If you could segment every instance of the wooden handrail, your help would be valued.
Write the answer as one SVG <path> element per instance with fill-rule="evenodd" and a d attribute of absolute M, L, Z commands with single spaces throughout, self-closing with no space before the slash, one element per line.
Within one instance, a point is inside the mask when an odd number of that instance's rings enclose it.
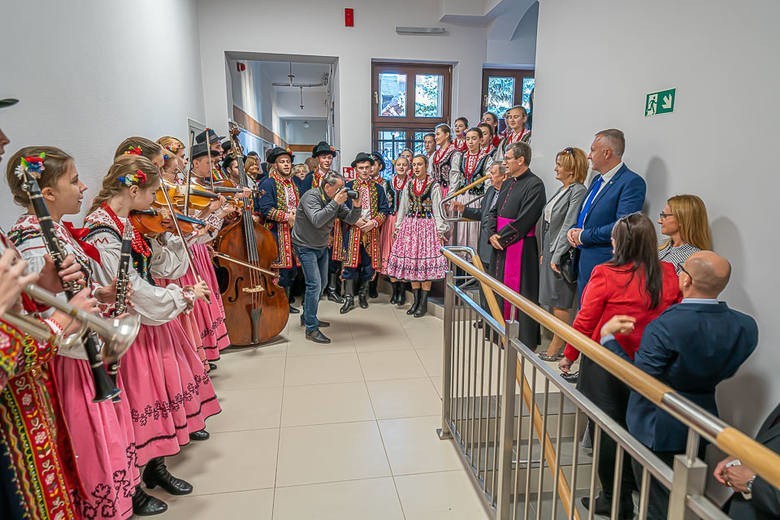
<path fill-rule="evenodd" d="M 489 293 L 495 301 L 494 293 L 499 295 L 532 319 L 558 336 L 657 406 L 671 414 L 681 422 L 717 446 L 727 454 L 735 457 L 776 488 L 780 488 L 780 456 L 737 429 L 729 425 L 679 394 L 671 388 L 618 356 L 530 301 L 488 275 L 480 268 L 444 247 L 442 251 L 446 258 L 479 281 L 487 298 Z M 671 401 L 682 404 L 671 405 Z M 472 260 L 479 258 L 475 255 Z"/>
<path fill-rule="evenodd" d="M 548 469 L 554 478 L 557 464 L 557 454 L 554 449 L 550 436 L 545 430 L 542 416 L 538 408 L 532 405 L 534 397 L 533 392 L 523 372 L 521 364 L 517 361 L 517 374 L 516 378 L 522 389 L 522 397 L 527 409 L 532 410 L 531 417 L 535 432 L 543 447 L 543 458 L 549 462 Z M 580 520 L 579 510 L 572 508 L 572 493 L 562 467 L 558 466 L 558 481 L 556 491 L 566 512 L 573 509 L 575 519 Z M 502 311 L 495 296 L 494 292 L 484 281 L 480 280 L 485 298 L 492 316 L 504 329 L 506 325 Z M 484 272 L 484 266 L 479 256 L 474 255 L 471 260 L 479 271 Z M 509 338 L 504 338 L 505 344 Z"/>

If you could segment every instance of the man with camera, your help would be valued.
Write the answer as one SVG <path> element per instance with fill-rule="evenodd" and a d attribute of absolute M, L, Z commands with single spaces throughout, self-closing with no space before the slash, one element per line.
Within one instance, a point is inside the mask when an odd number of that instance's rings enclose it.
<path fill-rule="evenodd" d="M 348 198 L 357 199 L 358 193 L 344 188 L 344 178 L 336 172 L 330 172 L 323 178 L 319 187 L 308 190 L 302 196 L 297 210 L 291 237 L 294 249 L 303 270 L 306 287 L 301 322 L 306 328 L 306 338 L 317 343 L 331 343 L 330 339 L 321 332 L 319 328 L 329 326 L 328 322 L 318 320 L 317 315 L 319 299 L 322 289 L 323 281 L 327 279 L 328 261 L 328 240 L 337 218 L 362 229 L 369 224 L 361 216 L 362 207 L 357 206 L 351 209 L 344 205 Z"/>

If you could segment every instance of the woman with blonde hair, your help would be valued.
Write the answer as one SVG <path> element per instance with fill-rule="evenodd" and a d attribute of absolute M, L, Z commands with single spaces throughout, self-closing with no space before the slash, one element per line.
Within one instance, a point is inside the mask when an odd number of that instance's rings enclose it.
<path fill-rule="evenodd" d="M 660 260 L 672 263 L 679 274 L 679 264 L 683 263 L 692 254 L 701 250 L 710 250 L 712 246 L 711 238 L 706 207 L 702 199 L 695 195 L 685 194 L 674 196 L 669 199 L 659 216 L 658 222 L 661 227 L 661 233 L 670 238 L 659 246 L 658 256 Z"/>
<path fill-rule="evenodd" d="M 588 160 L 584 151 L 575 147 L 568 147 L 557 153 L 554 167 L 555 178 L 563 184 L 545 206 L 542 219 L 542 245 L 540 259 L 540 291 L 539 300 L 540 304 L 551 309 L 555 316 L 566 323 L 571 323 L 572 311 L 575 302 L 576 288 L 568 284 L 562 277 L 558 266 L 563 256 L 570 247 L 566 237 L 567 231 L 576 224 L 579 210 L 586 191 L 584 183 L 588 170 Z M 545 361 L 556 361 L 562 358 L 563 340 L 555 334 L 546 352 L 538 354 Z"/>

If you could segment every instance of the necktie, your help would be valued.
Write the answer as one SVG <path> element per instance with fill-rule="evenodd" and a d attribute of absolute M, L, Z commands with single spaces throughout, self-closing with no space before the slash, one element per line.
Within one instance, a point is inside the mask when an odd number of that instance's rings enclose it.
<path fill-rule="evenodd" d="M 583 228 L 584 222 L 587 215 L 595 198 L 598 193 L 600 188 L 603 181 L 603 177 L 599 174 L 594 180 L 592 184 L 592 188 L 590 193 L 587 198 L 579 214 L 576 227 L 579 228 Z"/>

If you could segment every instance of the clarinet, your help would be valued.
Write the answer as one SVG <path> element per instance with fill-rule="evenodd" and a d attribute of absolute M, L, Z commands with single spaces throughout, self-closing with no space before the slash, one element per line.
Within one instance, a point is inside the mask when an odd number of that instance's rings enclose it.
<path fill-rule="evenodd" d="M 115 306 L 111 316 L 117 317 L 126 312 L 128 307 L 127 302 L 127 293 L 130 282 L 129 277 L 129 270 L 132 259 L 131 257 L 132 251 L 133 229 L 132 224 L 128 222 L 123 230 L 119 267 L 117 272 L 115 285 L 116 289 Z M 120 360 L 118 359 L 108 364 L 107 371 L 115 386 L 117 386 L 117 375 L 120 365 Z M 119 396 L 114 396 L 113 401 L 119 401 Z"/>
<path fill-rule="evenodd" d="M 22 187 L 27 193 L 34 211 L 39 223 L 45 246 L 56 268 L 60 270 L 67 254 L 57 237 L 49 211 L 43 198 L 37 180 L 44 168 L 43 161 L 45 155 L 41 153 L 41 157 L 33 157 L 23 158 L 15 173 L 22 181 Z M 104 366 L 98 350 L 99 341 L 96 334 L 92 330 L 87 330 L 82 338 L 83 343 L 91 369 L 95 385 L 95 396 L 92 402 L 100 402 L 117 396 L 120 391 L 111 380 Z M 82 289 L 77 283 L 63 281 L 62 285 L 69 301 Z"/>

